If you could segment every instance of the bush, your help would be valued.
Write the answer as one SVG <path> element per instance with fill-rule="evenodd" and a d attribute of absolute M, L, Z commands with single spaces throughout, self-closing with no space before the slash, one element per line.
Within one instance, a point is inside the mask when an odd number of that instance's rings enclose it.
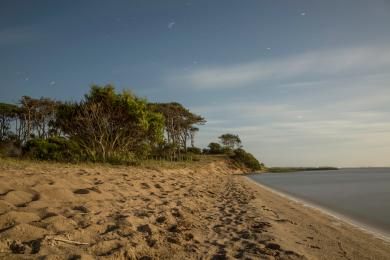
<path fill-rule="evenodd" d="M 234 150 L 234 153 L 231 157 L 233 160 L 239 164 L 244 166 L 254 171 L 261 170 L 263 167 L 261 163 L 250 153 L 246 152 L 244 149 L 240 148 Z"/>
<path fill-rule="evenodd" d="M 222 147 L 221 152 L 221 153 L 226 155 L 229 156 L 233 156 L 234 154 L 234 150 L 229 147 Z"/>
<path fill-rule="evenodd" d="M 137 158 L 133 152 L 129 152 L 125 154 L 121 153 L 122 154 L 113 154 L 106 158 L 105 162 L 115 165 L 137 165 L 139 162 L 138 158 Z M 103 161 L 102 159 L 101 161 Z"/>
<path fill-rule="evenodd" d="M 212 154 L 221 154 L 223 153 L 222 146 L 220 144 L 216 143 L 213 143 L 213 142 L 208 145 L 207 153 Z"/>
<path fill-rule="evenodd" d="M 19 143 L 15 141 L 6 141 L 0 143 L 0 154 L 1 156 L 10 157 L 19 157 L 21 154 L 21 147 Z"/>
<path fill-rule="evenodd" d="M 198 155 L 202 153 L 201 149 L 197 147 L 189 147 L 188 149 L 187 147 L 187 152 L 190 153 L 194 154 L 198 154 Z"/>
<path fill-rule="evenodd" d="M 82 149 L 77 143 L 62 137 L 51 137 L 53 138 L 43 139 L 37 138 L 29 140 L 23 147 L 23 155 L 32 159 L 43 160 L 47 160 L 69 162 L 76 162 L 87 159 Z"/>

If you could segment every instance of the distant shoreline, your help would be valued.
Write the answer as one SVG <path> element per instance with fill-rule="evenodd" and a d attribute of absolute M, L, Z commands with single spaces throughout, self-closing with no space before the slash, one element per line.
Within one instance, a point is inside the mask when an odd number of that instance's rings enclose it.
<path fill-rule="evenodd" d="M 316 171 L 335 170 L 339 170 L 339 168 L 335 167 L 331 167 L 325 166 L 327 167 L 274 167 L 268 168 L 268 171 L 266 172 L 275 173 L 283 173 L 292 172 L 309 171 Z"/>

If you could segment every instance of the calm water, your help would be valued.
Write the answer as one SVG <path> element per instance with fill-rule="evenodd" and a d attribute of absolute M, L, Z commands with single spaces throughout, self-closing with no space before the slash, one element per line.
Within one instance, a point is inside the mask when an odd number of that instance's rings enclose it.
<path fill-rule="evenodd" d="M 280 173 L 257 175 L 251 175 L 250 178 L 266 186 L 312 203 L 340 214 L 384 233 L 390 234 L 390 168 L 370 168 L 362 169 L 343 169 L 335 171 L 316 171 L 310 172 Z"/>

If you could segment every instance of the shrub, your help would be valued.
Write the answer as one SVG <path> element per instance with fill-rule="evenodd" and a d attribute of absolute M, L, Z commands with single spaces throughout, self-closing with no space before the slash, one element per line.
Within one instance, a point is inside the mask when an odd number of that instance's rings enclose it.
<path fill-rule="evenodd" d="M 61 137 L 52 137 L 47 139 L 43 139 L 37 138 L 29 140 L 23 147 L 23 155 L 32 159 L 45 160 L 59 161 L 70 162 L 76 162 L 87 159 L 83 151 L 79 145 L 75 142 Z"/>
<path fill-rule="evenodd" d="M 213 143 L 213 142 L 209 144 L 208 147 L 209 148 L 208 151 L 209 154 L 221 154 L 223 153 L 222 146 L 219 144 L 217 143 Z"/>
<path fill-rule="evenodd" d="M 139 163 L 138 156 L 137 156 L 132 152 L 127 152 L 129 153 L 112 154 L 108 157 L 106 158 L 105 162 L 115 165 L 124 165 L 122 164 L 129 165 L 136 165 Z M 102 159 L 101 161 L 103 161 Z"/>
<path fill-rule="evenodd" d="M 6 141 L 0 143 L 0 154 L 1 156 L 10 157 L 19 157 L 21 154 L 21 147 L 19 143 L 15 141 Z"/>
<path fill-rule="evenodd" d="M 189 147 L 188 149 L 187 147 L 187 151 L 188 153 L 197 154 L 201 154 L 202 152 L 200 148 L 196 147 Z"/>
<path fill-rule="evenodd" d="M 240 148 L 234 150 L 234 154 L 231 157 L 233 160 L 239 164 L 244 166 L 254 171 L 259 170 L 260 170 L 263 168 L 261 163 L 250 153 L 246 152 L 244 149 Z"/>
<path fill-rule="evenodd" d="M 233 156 L 234 154 L 234 150 L 229 147 L 222 147 L 221 152 L 222 153 L 228 156 Z"/>

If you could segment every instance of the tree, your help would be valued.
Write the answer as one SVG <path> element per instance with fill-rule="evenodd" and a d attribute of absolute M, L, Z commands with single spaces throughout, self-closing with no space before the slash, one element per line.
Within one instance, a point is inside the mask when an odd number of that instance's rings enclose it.
<path fill-rule="evenodd" d="M 239 149 L 234 150 L 234 154 L 231 157 L 233 160 L 239 164 L 248 168 L 251 170 L 255 171 L 262 170 L 264 166 L 264 164 L 260 163 L 252 154 L 247 152 L 241 148 L 237 148 Z"/>
<path fill-rule="evenodd" d="M 222 144 L 223 144 L 225 148 L 228 148 L 232 150 L 236 148 L 240 148 L 241 146 L 241 141 L 238 135 L 231 134 L 227 133 L 228 134 L 224 134 L 220 136 L 219 135 L 219 140 L 220 138 Z"/>
<path fill-rule="evenodd" d="M 0 103 L 0 142 L 3 142 L 7 140 L 12 136 L 11 127 L 11 123 L 17 119 L 19 112 L 19 107 L 15 105 L 11 104 L 4 103 Z"/>
<path fill-rule="evenodd" d="M 59 106 L 56 124 L 66 136 L 80 144 L 86 151 L 89 156 L 96 160 L 106 161 L 115 158 L 124 159 L 132 157 L 142 158 L 147 156 L 153 147 L 162 141 L 163 133 L 164 119 L 162 115 L 151 110 L 148 106 L 146 100 L 137 97 L 131 93 L 125 91 L 120 94 L 115 94 L 115 89 L 112 85 L 101 86 L 93 85 L 89 94 L 85 95 L 85 100 L 78 103 L 67 103 Z"/>
<path fill-rule="evenodd" d="M 222 149 L 221 145 L 217 143 L 211 142 L 208 146 L 209 150 L 208 148 L 208 153 L 213 154 L 221 154 L 223 152 Z"/>
<path fill-rule="evenodd" d="M 174 102 L 172 103 L 156 103 L 150 105 L 153 110 L 160 113 L 164 116 L 165 122 L 165 127 L 164 127 L 166 138 L 166 142 L 172 147 L 176 147 L 172 155 L 173 157 L 180 154 L 181 150 L 187 151 L 187 146 L 188 140 L 191 140 L 191 145 L 194 146 L 194 140 L 195 134 L 199 129 L 194 125 L 201 125 L 205 124 L 206 120 L 202 117 L 191 112 L 180 104 Z"/>
<path fill-rule="evenodd" d="M 36 99 L 28 96 L 21 97 L 19 104 L 15 105 L 0 103 L 0 141 L 17 140 L 19 145 L 29 148 L 28 152 L 34 156 L 38 150 L 41 158 L 59 158 L 61 147 L 76 144 L 81 151 L 84 159 L 100 160 L 105 161 L 114 158 L 144 158 L 152 153 L 157 156 L 166 155 L 175 160 L 181 157 L 182 151 L 186 152 L 188 143 L 190 143 L 192 153 L 200 153 L 199 149 L 195 148 L 195 135 L 199 130 L 198 126 L 205 124 L 206 120 L 178 103 L 163 103 L 149 104 L 146 99 L 140 98 L 127 91 L 116 93 L 114 87 L 110 85 L 103 86 L 93 85 L 90 90 L 81 101 L 64 103 L 45 98 Z M 52 155 L 50 151 L 56 151 L 57 156 Z"/>
<path fill-rule="evenodd" d="M 56 110 L 59 102 L 46 98 L 35 99 L 28 96 L 23 96 L 20 101 L 20 105 L 18 116 L 19 121 L 19 125 L 17 130 L 19 138 L 24 144 L 26 142 L 34 136 L 41 138 L 49 138 L 52 134 L 52 128 L 55 117 Z"/>

